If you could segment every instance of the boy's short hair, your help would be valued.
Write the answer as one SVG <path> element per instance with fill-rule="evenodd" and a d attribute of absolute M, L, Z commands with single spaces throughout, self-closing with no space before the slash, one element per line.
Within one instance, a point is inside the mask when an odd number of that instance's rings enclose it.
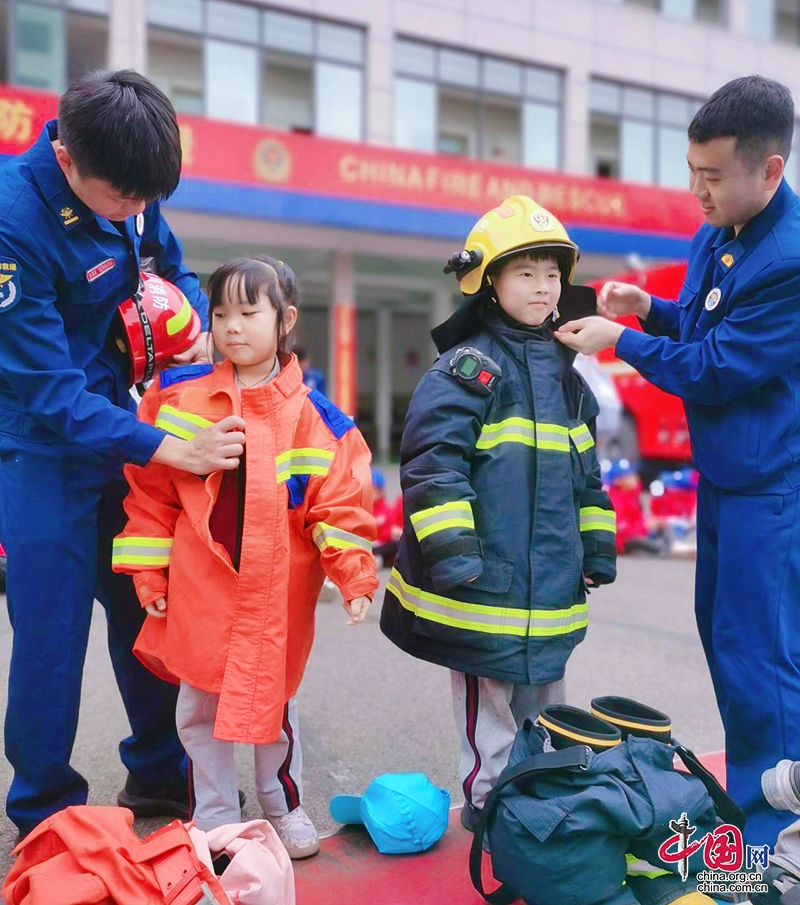
<path fill-rule="evenodd" d="M 149 202 L 170 197 L 178 186 L 181 168 L 181 142 L 175 111 L 168 98 L 149 80 L 133 70 L 106 71 L 95 70 L 72 84 L 60 99 L 58 110 L 58 137 L 70 154 L 80 175 L 105 181 L 127 198 Z"/>
<path fill-rule="evenodd" d="M 794 105 L 791 93 L 782 83 L 761 76 L 755 75 L 734 79 L 718 89 L 696 113 L 688 129 L 688 140 L 703 144 L 717 138 L 736 137 L 736 149 L 752 170 L 768 155 L 778 153 L 786 162 L 791 151 L 794 126 Z"/>
<path fill-rule="evenodd" d="M 491 264 L 488 269 L 488 275 L 493 280 L 499 277 L 503 270 L 512 262 L 523 258 L 535 262 L 551 260 L 556 262 L 562 275 L 562 280 L 568 281 L 570 264 L 568 257 L 557 249 L 550 247 L 534 248 L 536 247 L 515 251 L 502 256 Z"/>

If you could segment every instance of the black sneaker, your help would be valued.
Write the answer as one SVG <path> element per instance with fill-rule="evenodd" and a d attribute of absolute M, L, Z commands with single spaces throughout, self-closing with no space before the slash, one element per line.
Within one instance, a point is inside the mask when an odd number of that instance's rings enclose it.
<path fill-rule="evenodd" d="M 124 789 L 119 793 L 117 801 L 119 806 L 129 808 L 137 818 L 167 816 L 189 821 L 191 815 L 188 784 L 145 785 L 140 783 L 129 774 Z M 239 789 L 239 804 L 242 809 L 246 802 L 245 792 Z"/>
<path fill-rule="evenodd" d="M 466 801 L 462 807 L 460 817 L 462 825 L 467 831 L 474 834 L 478 827 L 482 816 L 482 809 L 477 808 Z M 490 852 L 488 836 L 485 833 L 482 842 L 483 851 Z"/>

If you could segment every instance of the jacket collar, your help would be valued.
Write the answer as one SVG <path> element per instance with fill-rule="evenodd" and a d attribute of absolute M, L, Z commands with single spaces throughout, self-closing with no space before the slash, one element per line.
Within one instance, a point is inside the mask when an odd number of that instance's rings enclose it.
<path fill-rule="evenodd" d="M 38 139 L 28 151 L 28 161 L 39 189 L 58 220 L 68 233 L 94 220 L 106 232 L 116 237 L 120 237 L 120 232 L 110 221 L 96 214 L 74 194 L 57 160 L 51 143 L 58 138 L 58 121 L 54 119 L 46 123 Z M 133 217 L 125 222 L 126 237 L 134 244 Z"/>
<path fill-rule="evenodd" d="M 488 329 L 504 347 L 520 361 L 526 362 L 526 348 L 529 343 L 544 344 L 551 344 L 557 348 L 570 366 L 574 360 L 576 353 L 559 343 L 555 338 L 553 332 L 553 324 L 551 320 L 539 326 L 531 327 L 519 323 L 505 313 L 497 303 L 482 307 L 480 314 L 481 319 Z"/>
<path fill-rule="evenodd" d="M 785 213 L 797 203 L 797 197 L 784 178 L 776 193 L 763 210 L 744 225 L 738 236 L 734 236 L 732 229 L 719 229 L 711 247 L 717 264 L 721 264 L 725 271 L 729 271 L 767 236 Z"/>
<path fill-rule="evenodd" d="M 279 353 L 279 360 L 281 364 L 281 369 L 279 373 L 269 384 L 256 388 L 266 393 L 277 393 L 286 399 L 298 390 L 303 384 L 301 369 L 296 355 L 292 353 Z M 234 367 L 230 361 L 224 360 L 216 365 L 209 378 L 211 393 L 219 392 L 227 394 L 234 400 L 238 399 Z"/>
<path fill-rule="evenodd" d="M 58 137 L 57 120 L 52 120 L 46 123 L 39 137 L 28 153 L 28 161 L 35 180 L 43 196 L 66 231 L 70 232 L 94 217 L 94 213 L 77 197 L 71 189 L 62 170 L 57 161 L 52 143 Z"/>

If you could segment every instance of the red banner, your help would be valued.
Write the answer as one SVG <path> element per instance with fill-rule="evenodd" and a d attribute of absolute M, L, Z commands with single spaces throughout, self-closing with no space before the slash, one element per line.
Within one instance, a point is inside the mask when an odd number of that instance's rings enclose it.
<path fill-rule="evenodd" d="M 494 164 L 329 139 L 200 118 L 180 116 L 184 158 L 183 175 L 270 187 L 338 197 L 473 213 L 477 217 L 512 194 L 528 194 L 567 223 L 690 237 L 702 222 L 697 202 L 688 192 Z M 45 121 L 56 115 L 57 96 L 9 86 L 0 86 L 0 154 L 17 154 L 33 143 Z"/>

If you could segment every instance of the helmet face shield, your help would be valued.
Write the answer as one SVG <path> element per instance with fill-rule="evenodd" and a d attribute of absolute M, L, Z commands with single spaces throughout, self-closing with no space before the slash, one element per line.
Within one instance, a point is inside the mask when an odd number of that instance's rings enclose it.
<path fill-rule="evenodd" d="M 525 250 L 552 250 L 559 263 L 564 282 L 570 282 L 579 256 L 578 247 L 570 238 L 563 226 L 552 214 L 527 196 L 515 195 L 507 199 L 498 207 L 487 213 L 475 224 L 468 237 L 463 251 L 451 257 L 445 272 L 456 272 L 463 295 L 473 296 L 490 285 L 489 271 L 492 264 L 513 253 Z M 464 262 L 463 267 L 453 266 L 457 258 Z"/>

